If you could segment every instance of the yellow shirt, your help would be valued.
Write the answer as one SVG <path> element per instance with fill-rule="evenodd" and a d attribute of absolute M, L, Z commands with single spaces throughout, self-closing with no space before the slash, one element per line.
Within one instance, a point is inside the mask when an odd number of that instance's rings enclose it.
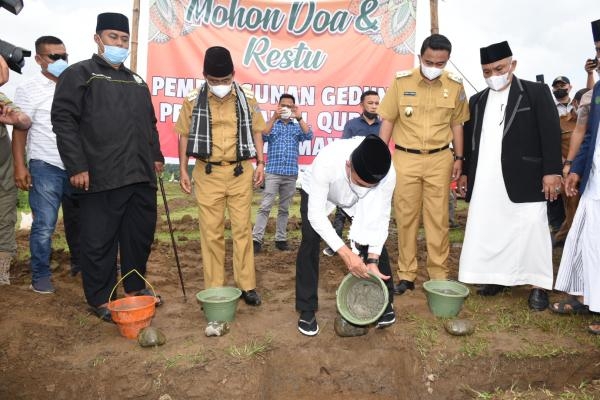
<path fill-rule="evenodd" d="M 422 76 L 419 67 L 409 71 L 398 72 L 385 95 L 378 109 L 379 116 L 394 123 L 392 137 L 395 143 L 404 147 L 420 150 L 429 150 L 444 147 L 452 141 L 453 135 L 450 126 L 465 123 L 469 118 L 469 111 L 468 102 L 461 79 L 455 75 L 444 71 L 440 77 L 429 84 Z"/>
<path fill-rule="evenodd" d="M 237 148 L 237 125 L 236 108 L 237 94 L 234 89 L 228 95 L 223 98 L 219 98 L 209 91 L 208 96 L 208 103 L 210 110 L 211 118 L 212 150 L 211 155 L 208 161 L 214 162 L 227 161 L 234 161 L 238 158 L 236 154 Z M 176 132 L 183 136 L 188 137 L 192 120 L 192 112 L 197 100 L 198 90 L 194 90 L 188 95 L 183 104 L 177 121 L 175 127 Z M 245 91 L 245 93 L 251 113 L 253 134 L 261 133 L 266 129 L 266 125 L 258 105 L 251 92 Z"/>

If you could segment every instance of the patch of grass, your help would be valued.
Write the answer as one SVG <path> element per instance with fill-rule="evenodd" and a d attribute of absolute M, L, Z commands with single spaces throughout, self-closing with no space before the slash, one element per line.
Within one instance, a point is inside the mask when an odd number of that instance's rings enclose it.
<path fill-rule="evenodd" d="M 449 232 L 449 243 L 453 244 L 454 243 L 462 243 L 464 239 L 464 230 L 462 229 L 450 229 Z"/>
<path fill-rule="evenodd" d="M 199 229 L 191 232 L 182 232 L 178 231 L 174 232 L 176 243 L 180 243 L 180 238 L 185 237 L 189 241 L 194 241 L 192 240 L 200 241 L 200 234 Z M 167 231 L 165 232 L 155 232 L 155 239 L 162 243 L 167 243 L 171 244 L 171 234 Z"/>
<path fill-rule="evenodd" d="M 226 350 L 227 354 L 235 358 L 242 359 L 248 359 L 256 357 L 260 358 L 264 357 L 264 354 L 272 349 L 272 338 L 271 334 L 260 340 L 254 338 L 249 342 L 240 347 L 240 346 L 233 345 L 229 346 Z"/>
<path fill-rule="evenodd" d="M 465 338 L 461 346 L 459 351 L 464 355 L 472 359 L 478 357 L 487 352 L 488 348 L 488 341 L 482 338 L 472 339 Z"/>
<path fill-rule="evenodd" d="M 486 391 L 478 391 L 468 386 L 463 386 L 462 389 L 471 399 L 496 400 L 529 400 L 550 399 L 573 400 L 592 400 L 597 399 L 598 389 L 588 385 L 584 382 L 577 387 L 573 386 L 566 387 L 561 391 L 553 392 L 545 388 L 532 388 L 530 387 L 526 390 L 519 390 L 513 385 L 511 388 L 504 390 L 497 388 L 492 392 Z"/>
<path fill-rule="evenodd" d="M 426 357 L 431 350 L 438 342 L 438 335 L 437 328 L 433 325 L 425 321 L 421 321 L 417 331 L 415 340 L 416 346 L 417 351 L 421 354 L 422 357 Z"/>
<path fill-rule="evenodd" d="M 465 301 L 464 306 L 465 310 L 467 310 L 473 313 L 478 315 L 482 313 L 482 310 L 484 306 L 484 301 L 481 296 L 475 295 L 469 295 Z"/>
<path fill-rule="evenodd" d="M 97 367 L 104 364 L 106 361 L 106 357 L 99 355 L 90 361 L 90 365 L 93 367 Z"/>
<path fill-rule="evenodd" d="M 565 355 L 575 355 L 580 353 L 580 350 L 569 349 L 565 347 L 552 344 L 527 343 L 520 349 L 516 351 L 509 351 L 501 353 L 507 358 L 520 360 L 534 358 L 552 358 Z"/>

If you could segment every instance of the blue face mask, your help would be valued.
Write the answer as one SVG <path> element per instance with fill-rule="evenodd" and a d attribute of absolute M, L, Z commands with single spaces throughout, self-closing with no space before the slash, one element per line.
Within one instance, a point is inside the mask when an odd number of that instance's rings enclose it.
<path fill-rule="evenodd" d="M 50 64 L 48 64 L 47 71 L 54 76 L 58 78 L 61 74 L 69 65 L 65 60 L 60 59 Z"/>
<path fill-rule="evenodd" d="M 105 45 L 104 48 L 104 52 L 102 55 L 110 64 L 115 65 L 119 65 L 123 63 L 127 58 L 129 54 L 128 49 L 123 48 L 115 46 L 111 46 Z"/>

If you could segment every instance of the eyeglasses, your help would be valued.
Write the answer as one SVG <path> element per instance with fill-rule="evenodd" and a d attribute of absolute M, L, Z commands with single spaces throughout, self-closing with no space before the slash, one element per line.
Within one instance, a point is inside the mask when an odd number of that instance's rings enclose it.
<path fill-rule="evenodd" d="M 68 61 L 68 54 L 66 53 L 62 54 L 41 54 L 39 55 L 45 56 L 54 61 L 59 61 L 57 60 L 61 59 L 65 61 Z"/>

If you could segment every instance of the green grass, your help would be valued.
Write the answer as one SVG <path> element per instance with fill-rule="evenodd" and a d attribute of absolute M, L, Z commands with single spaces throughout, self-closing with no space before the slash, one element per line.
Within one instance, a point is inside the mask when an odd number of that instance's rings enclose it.
<path fill-rule="evenodd" d="M 238 359 L 263 358 L 266 353 L 272 349 L 272 343 L 273 337 L 269 334 L 262 339 L 253 339 L 246 343 L 241 346 L 232 345 L 227 348 L 226 352 L 231 356 Z"/>

